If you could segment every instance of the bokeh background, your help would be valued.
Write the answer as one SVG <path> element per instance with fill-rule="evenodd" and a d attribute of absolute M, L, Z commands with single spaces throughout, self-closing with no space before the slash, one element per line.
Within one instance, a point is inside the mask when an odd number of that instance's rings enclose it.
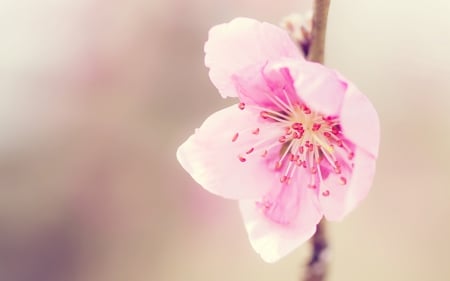
<path fill-rule="evenodd" d="M 247 16 L 274 23 L 290 13 L 307 11 L 312 0 L 232 0 L 226 1 L 184 0 L 96 0 L 60 1 L 2 0 L 0 4 L 0 281 L 197 281 L 298 280 L 310 248 L 306 245 L 276 264 L 264 264 L 250 247 L 235 203 L 210 195 L 195 183 L 176 161 L 175 150 L 209 114 L 234 102 L 221 99 L 209 80 L 203 62 L 203 45 L 210 27 L 238 16 Z M 382 132 L 380 157 L 374 186 L 367 200 L 343 222 L 330 224 L 329 231 L 334 256 L 329 281 L 374 280 L 450 280 L 450 16 L 450 1 L 400 0 L 342 0 L 331 2 L 326 53 L 327 64 L 353 80 L 374 103 L 380 115 Z"/>

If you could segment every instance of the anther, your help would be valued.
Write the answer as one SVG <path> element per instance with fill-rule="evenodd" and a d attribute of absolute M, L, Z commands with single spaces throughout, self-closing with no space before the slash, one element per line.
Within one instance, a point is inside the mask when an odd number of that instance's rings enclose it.
<path fill-rule="evenodd" d="M 235 142 L 237 139 L 239 135 L 239 133 L 235 133 L 235 134 L 232 139 L 232 142 Z"/>
<path fill-rule="evenodd" d="M 238 107 L 240 108 L 238 109 L 244 110 L 245 108 L 245 103 L 241 102 L 242 103 L 239 103 Z"/>
<path fill-rule="evenodd" d="M 252 148 L 250 148 L 247 152 L 246 150 L 246 154 L 249 154 L 253 152 L 254 150 L 253 146 Z"/>
<path fill-rule="evenodd" d="M 332 133 L 336 135 L 338 134 L 340 130 L 340 126 L 338 125 L 336 125 L 332 127 Z"/>
<path fill-rule="evenodd" d="M 326 197 L 330 195 L 330 191 L 328 190 L 326 190 L 322 192 L 322 195 Z"/>
<path fill-rule="evenodd" d="M 266 151 L 265 149 L 264 152 L 260 155 L 263 157 L 265 157 L 268 153 L 267 149 Z"/>
<path fill-rule="evenodd" d="M 355 155 L 354 152 L 350 152 L 348 155 L 348 160 L 352 160 L 353 159 Z"/>
<path fill-rule="evenodd" d="M 278 140 L 281 144 L 282 143 L 286 142 L 286 136 L 280 136 Z"/>
<path fill-rule="evenodd" d="M 303 107 L 305 108 L 303 110 L 305 114 L 311 114 L 311 110 L 307 107 Z"/>
<path fill-rule="evenodd" d="M 295 130 L 299 130 L 304 128 L 303 127 L 302 123 L 296 122 L 297 123 L 293 123 L 291 127 Z"/>
<path fill-rule="evenodd" d="M 289 179 L 289 177 L 285 175 L 284 174 L 281 178 L 280 176 L 280 182 L 283 183 L 287 182 Z"/>
<path fill-rule="evenodd" d="M 253 133 L 251 134 L 258 135 L 260 131 L 260 130 L 261 129 L 257 128 L 251 132 Z"/>
<path fill-rule="evenodd" d="M 316 185 L 312 184 L 308 184 L 308 188 L 312 189 L 316 189 L 318 187 Z"/>
<path fill-rule="evenodd" d="M 345 185 L 347 183 L 347 179 L 344 177 L 340 177 L 339 182 L 341 185 Z"/>
<path fill-rule="evenodd" d="M 246 158 L 240 155 L 238 155 L 238 159 L 242 162 L 246 162 Z"/>
<path fill-rule="evenodd" d="M 262 111 L 261 110 L 260 115 L 263 119 L 267 119 L 269 116 L 267 111 Z"/>
<path fill-rule="evenodd" d="M 280 161 L 277 161 L 275 167 L 276 170 L 279 170 L 281 168 L 282 164 Z"/>
<path fill-rule="evenodd" d="M 322 124 L 316 123 L 314 123 L 312 127 L 312 131 L 318 131 L 320 129 L 321 125 Z"/>
<path fill-rule="evenodd" d="M 303 132 L 301 133 L 297 131 L 296 130 L 293 134 L 293 138 L 296 139 L 301 139 L 303 135 Z"/>

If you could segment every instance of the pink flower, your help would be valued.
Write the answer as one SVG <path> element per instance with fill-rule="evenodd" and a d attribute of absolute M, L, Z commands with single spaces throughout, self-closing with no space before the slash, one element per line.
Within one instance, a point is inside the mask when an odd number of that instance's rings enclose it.
<path fill-rule="evenodd" d="M 310 238 L 322 217 L 334 221 L 340 220 L 347 214 L 367 195 L 373 180 L 379 142 L 379 122 L 377 114 L 369 100 L 350 82 L 335 71 L 318 64 L 306 61 L 285 31 L 273 25 L 245 18 L 237 18 L 228 23 L 213 27 L 209 33 L 209 39 L 205 46 L 205 63 L 209 70 L 210 78 L 223 97 L 238 97 L 241 102 L 213 114 L 178 149 L 177 158 L 186 171 L 206 190 L 226 198 L 239 200 L 241 213 L 252 245 L 265 261 L 274 262 L 287 254 Z"/>

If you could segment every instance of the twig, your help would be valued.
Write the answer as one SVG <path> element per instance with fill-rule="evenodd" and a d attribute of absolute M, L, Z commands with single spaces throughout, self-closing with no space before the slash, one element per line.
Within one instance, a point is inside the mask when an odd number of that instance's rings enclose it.
<path fill-rule="evenodd" d="M 311 36 L 311 43 L 308 54 L 308 60 L 316 62 L 323 63 L 324 61 L 324 52 L 326 31 L 328 11 L 329 10 L 330 0 L 315 0 L 314 3 L 313 20 Z"/>
<path fill-rule="evenodd" d="M 317 227 L 317 231 L 311 239 L 312 249 L 312 254 L 309 262 L 307 265 L 306 271 L 303 280 L 306 281 L 321 281 L 325 280 L 327 273 L 329 256 L 328 258 L 328 243 L 326 237 L 325 225 L 325 221 L 321 221 Z"/>
<path fill-rule="evenodd" d="M 312 254 L 303 279 L 305 281 L 324 281 L 327 275 L 328 263 L 328 245 L 326 237 L 325 222 L 323 219 L 317 226 L 317 231 L 311 239 L 312 249 Z M 324 54 L 326 31 L 328 11 L 329 10 L 330 0 L 315 0 L 314 3 L 313 19 L 311 35 L 311 44 L 308 51 L 308 60 L 315 62 L 322 63 L 324 62 Z"/>

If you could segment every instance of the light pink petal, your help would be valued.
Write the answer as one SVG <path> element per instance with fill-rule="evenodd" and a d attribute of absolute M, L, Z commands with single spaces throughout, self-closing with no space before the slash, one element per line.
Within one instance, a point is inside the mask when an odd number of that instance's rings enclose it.
<path fill-rule="evenodd" d="M 289 67 L 293 62 L 284 60 L 274 63 L 268 62 L 262 66 L 258 65 L 252 65 L 241 70 L 232 76 L 232 78 L 240 100 L 245 103 L 251 105 L 256 105 L 278 111 L 285 111 L 290 104 L 298 103 L 299 99 L 293 85 L 294 82 L 290 74 Z"/>
<path fill-rule="evenodd" d="M 364 150 L 356 148 L 355 150 L 354 165 L 353 170 L 337 174 L 330 173 L 328 177 L 321 183 L 320 190 L 320 204 L 325 217 L 329 220 L 336 221 L 340 220 L 357 206 L 359 202 L 365 198 L 369 191 L 372 185 L 375 172 L 376 159 Z M 344 176 L 346 182 L 343 182 L 341 177 Z M 327 193 L 327 196 L 322 195 Z"/>
<path fill-rule="evenodd" d="M 340 119 L 343 132 L 347 139 L 351 140 L 353 143 L 367 151 L 375 157 L 378 156 L 380 133 L 380 127 L 378 115 L 375 109 L 367 97 L 362 94 L 354 85 L 350 84 L 346 93 L 341 112 Z"/>
<path fill-rule="evenodd" d="M 297 47 L 292 41 L 286 31 L 272 24 L 259 22 L 255 20 L 247 18 L 237 18 L 228 23 L 218 25 L 212 28 L 209 32 L 209 38 L 204 47 L 205 53 L 205 65 L 210 69 L 209 74 L 211 80 L 218 89 L 222 97 L 236 97 L 237 95 L 231 76 L 240 70 L 253 65 L 263 66 L 267 61 L 277 60 L 283 58 L 303 59 Z"/>
<path fill-rule="evenodd" d="M 346 82 L 342 80 L 334 70 L 326 68 L 322 65 L 315 63 L 305 61 L 294 64 L 290 66 L 291 74 L 295 81 L 295 88 L 297 93 L 307 106 L 313 110 L 329 116 L 336 116 L 340 112 L 347 86 Z"/>
<path fill-rule="evenodd" d="M 248 154 L 254 144 L 261 140 L 276 141 L 282 129 L 267 128 L 271 123 L 262 123 L 259 113 L 250 109 L 240 110 L 236 104 L 210 115 L 199 129 L 178 148 L 177 157 L 184 169 L 203 187 L 212 193 L 231 199 L 242 199 L 259 198 L 269 190 L 278 180 L 271 172 L 272 166 L 270 160 L 272 156 L 261 157 L 262 152 L 255 149 Z M 239 155 L 245 158 L 245 162 L 240 162 Z M 258 134 L 254 133 L 258 128 Z"/>
<path fill-rule="evenodd" d="M 297 182 L 293 182 L 291 188 L 293 188 L 287 196 L 298 196 L 299 201 L 297 206 L 297 210 L 290 210 L 286 209 L 282 210 L 290 221 L 290 223 L 278 223 L 281 213 L 275 213 L 275 222 L 272 216 L 267 214 L 264 210 L 263 202 L 256 202 L 253 200 L 240 201 L 240 207 L 246 229 L 252 246 L 257 253 L 259 253 L 263 260 L 267 262 L 275 262 L 288 254 L 304 243 L 315 233 L 317 225 L 322 218 L 322 214 L 319 209 L 317 194 L 316 190 L 307 188 L 305 178 L 300 178 Z M 291 203 L 280 207 L 292 207 Z M 279 184 L 273 188 L 281 188 Z M 296 217 L 291 217 L 294 211 Z M 306 173 L 301 174 L 304 177 Z"/>

